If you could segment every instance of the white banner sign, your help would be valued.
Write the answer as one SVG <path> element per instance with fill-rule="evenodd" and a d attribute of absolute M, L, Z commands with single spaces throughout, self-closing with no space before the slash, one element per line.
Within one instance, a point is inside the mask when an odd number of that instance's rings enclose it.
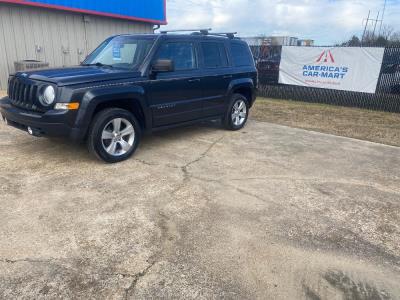
<path fill-rule="evenodd" d="M 279 79 L 279 83 L 284 84 L 351 91 L 371 93 L 375 93 L 381 68 L 384 52 L 384 48 L 337 47 L 328 48 L 322 47 L 297 47 L 283 46 L 280 66 Z"/>

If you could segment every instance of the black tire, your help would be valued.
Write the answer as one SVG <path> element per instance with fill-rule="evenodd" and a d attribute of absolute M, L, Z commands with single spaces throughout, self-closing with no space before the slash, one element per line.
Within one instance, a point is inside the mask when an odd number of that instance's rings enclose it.
<path fill-rule="evenodd" d="M 248 118 L 250 106 L 249 105 L 247 98 L 240 94 L 233 94 L 232 96 L 225 115 L 223 119 L 223 124 L 226 129 L 234 131 L 242 129 L 246 124 Z M 245 117 L 241 123 L 239 124 L 235 124 L 233 120 L 234 107 L 235 105 L 238 101 L 243 101 L 246 107 L 246 113 Z"/>
<path fill-rule="evenodd" d="M 117 108 L 111 108 L 100 111 L 96 114 L 89 129 L 87 141 L 87 145 L 90 153 L 97 157 L 99 159 L 109 163 L 115 163 L 123 161 L 131 157 L 136 150 L 140 142 L 141 136 L 141 128 L 139 123 L 133 114 L 126 110 Z M 103 139 L 102 138 L 103 132 L 108 124 L 115 119 L 122 119 L 130 122 L 134 130 L 134 136 L 132 144 L 127 152 L 122 154 L 111 155 L 105 148 Z M 122 151 L 121 143 L 114 142 L 120 146 Z M 123 137 L 119 137 L 121 142 Z"/>

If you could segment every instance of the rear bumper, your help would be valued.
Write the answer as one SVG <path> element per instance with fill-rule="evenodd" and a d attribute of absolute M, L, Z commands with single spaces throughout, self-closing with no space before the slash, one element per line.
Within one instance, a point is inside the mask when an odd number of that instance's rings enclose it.
<path fill-rule="evenodd" d="M 51 110 L 42 114 L 24 110 L 16 107 L 11 104 L 10 100 L 7 97 L 0 100 L 0 112 L 3 120 L 6 119 L 9 125 L 22 130 L 26 131 L 29 126 L 39 135 L 58 137 L 67 137 L 73 140 L 78 141 L 83 139 L 82 133 L 80 129 L 69 126 L 68 122 L 70 118 L 67 111 L 61 111 Z"/>

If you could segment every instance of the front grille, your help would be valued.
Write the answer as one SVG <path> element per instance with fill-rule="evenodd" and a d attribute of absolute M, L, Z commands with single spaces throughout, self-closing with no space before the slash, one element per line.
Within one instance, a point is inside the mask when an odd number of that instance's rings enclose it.
<path fill-rule="evenodd" d="M 38 85 L 31 81 L 26 80 L 15 77 L 10 79 L 8 87 L 8 95 L 13 105 L 27 110 L 40 112 L 41 110 L 38 106 Z"/>

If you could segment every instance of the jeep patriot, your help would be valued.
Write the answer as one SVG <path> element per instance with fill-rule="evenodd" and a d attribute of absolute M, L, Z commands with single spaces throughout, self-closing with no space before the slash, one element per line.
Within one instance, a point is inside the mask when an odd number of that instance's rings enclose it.
<path fill-rule="evenodd" d="M 159 34 L 137 35 L 121 35 L 110 37 L 88 56 L 80 66 L 73 67 L 20 72 L 10 75 L 8 86 L 8 96 L 0 100 L 0 108 L 1 118 L 9 125 L 26 131 L 33 136 L 64 136 L 76 141 L 85 141 L 90 152 L 103 161 L 112 163 L 122 161 L 130 157 L 138 147 L 142 134 L 207 120 L 221 119 L 224 126 L 230 130 L 239 130 L 245 125 L 251 108 L 256 98 L 257 72 L 251 52 L 247 44 L 232 34 L 217 34 L 202 30 L 189 34 L 172 34 L 165 32 Z"/>

